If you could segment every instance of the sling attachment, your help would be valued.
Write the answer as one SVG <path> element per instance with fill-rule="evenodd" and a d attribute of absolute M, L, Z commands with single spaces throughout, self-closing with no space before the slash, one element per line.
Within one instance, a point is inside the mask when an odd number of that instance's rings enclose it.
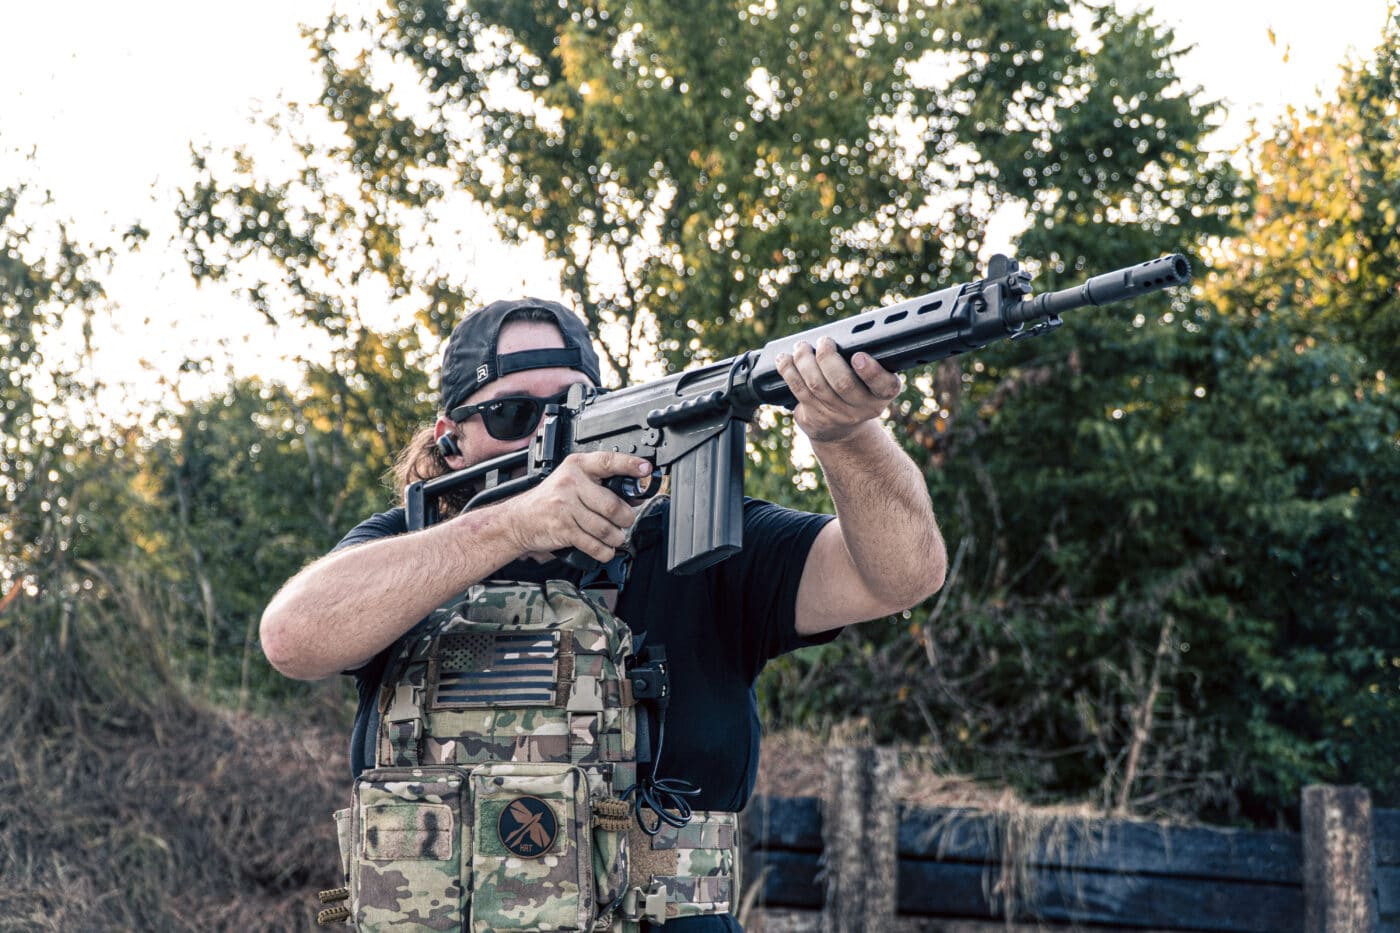
<path fill-rule="evenodd" d="M 348 900 L 349 890 L 346 886 L 319 892 L 318 898 L 322 904 L 334 905 L 321 910 L 317 915 L 317 925 L 327 925 L 346 922 L 350 916 L 349 907 L 335 902 Z"/>
<path fill-rule="evenodd" d="M 624 896 L 621 908 L 624 919 L 635 922 L 644 920 L 655 925 L 664 925 L 667 919 L 668 890 L 665 884 L 658 881 L 653 881 L 645 888 L 635 886 L 630 888 Z"/>
<path fill-rule="evenodd" d="M 636 719 L 636 760 L 639 765 L 650 764 L 654 775 L 655 757 L 652 750 L 650 721 L 653 713 L 658 714 L 662 724 L 669 701 L 670 687 L 664 645 L 657 645 L 654 650 L 645 647 L 647 634 L 643 633 L 634 640 L 633 653 L 621 682 L 621 691 L 626 705 L 634 708 Z"/>

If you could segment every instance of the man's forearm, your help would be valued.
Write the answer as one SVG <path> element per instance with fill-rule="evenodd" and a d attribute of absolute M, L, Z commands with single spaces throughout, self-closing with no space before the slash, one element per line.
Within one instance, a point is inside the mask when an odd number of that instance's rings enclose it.
<path fill-rule="evenodd" d="M 310 680 L 321 679 L 363 663 L 390 644 L 439 605 L 519 556 L 509 532 L 507 510 L 488 506 L 424 530 L 374 541 L 328 555 L 302 570 L 279 591 L 263 613 L 261 629 L 262 648 L 274 667 L 291 678 Z"/>
<path fill-rule="evenodd" d="M 942 586 L 947 566 L 946 549 L 933 512 L 925 481 L 916 465 L 877 421 L 871 420 L 841 440 L 812 443 L 835 506 L 844 543 L 857 572 L 869 591 L 902 608 L 916 603 Z"/>

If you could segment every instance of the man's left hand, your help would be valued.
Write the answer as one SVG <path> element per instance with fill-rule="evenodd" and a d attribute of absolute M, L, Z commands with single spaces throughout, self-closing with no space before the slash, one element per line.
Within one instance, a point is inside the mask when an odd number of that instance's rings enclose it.
<path fill-rule="evenodd" d="M 814 347 L 804 340 L 797 344 L 792 355 L 780 354 L 774 363 L 797 400 L 794 417 L 798 425 L 813 443 L 840 441 L 852 434 L 863 423 L 878 417 L 902 389 L 902 379 L 884 368 L 866 352 L 857 352 L 849 363 L 842 357 L 834 340 L 823 336 Z"/>

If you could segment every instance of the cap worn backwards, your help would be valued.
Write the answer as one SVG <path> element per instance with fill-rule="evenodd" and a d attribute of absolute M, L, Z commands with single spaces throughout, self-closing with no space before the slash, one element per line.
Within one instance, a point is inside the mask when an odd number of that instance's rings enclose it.
<path fill-rule="evenodd" d="M 449 413 L 484 385 L 510 373 L 532 369 L 558 367 L 575 369 L 587 375 L 596 386 L 601 382 L 599 361 L 584 322 L 558 302 L 529 298 L 512 301 L 497 301 L 466 316 L 455 328 L 444 352 L 441 373 L 441 394 L 442 410 Z M 497 352 L 499 334 L 503 323 L 511 313 L 523 310 L 540 310 L 550 313 L 563 338 L 565 346 L 561 348 L 545 348 L 502 354 Z"/>

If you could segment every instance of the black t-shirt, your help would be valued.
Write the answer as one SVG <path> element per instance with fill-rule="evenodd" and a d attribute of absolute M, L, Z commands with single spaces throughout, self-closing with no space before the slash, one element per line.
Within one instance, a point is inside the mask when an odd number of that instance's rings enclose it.
<path fill-rule="evenodd" d="M 664 644 L 669 664 L 672 693 L 657 776 L 688 781 L 702 791 L 689 802 L 697 809 L 738 811 L 747 803 L 756 779 L 760 732 L 754 684 L 766 662 L 790 650 L 831 641 L 839 629 L 806 639 L 795 631 L 795 599 L 806 559 L 816 535 L 831 517 L 789 510 L 754 498 L 744 501 L 743 550 L 728 559 L 690 576 L 670 574 L 665 568 L 667 506 L 662 503 L 642 517 L 632 534 L 638 550 L 615 611 L 648 646 Z M 354 672 L 360 699 L 351 747 L 351 767 L 356 776 L 372 762 L 377 725 L 374 697 L 393 646 Z M 579 573 L 561 562 L 543 564 L 524 559 L 501 568 L 491 579 L 533 581 L 564 579 L 579 583 Z M 347 534 L 336 549 L 407 532 L 402 508 L 372 516 Z M 739 929 L 729 917 L 668 922 L 686 931 Z"/>

